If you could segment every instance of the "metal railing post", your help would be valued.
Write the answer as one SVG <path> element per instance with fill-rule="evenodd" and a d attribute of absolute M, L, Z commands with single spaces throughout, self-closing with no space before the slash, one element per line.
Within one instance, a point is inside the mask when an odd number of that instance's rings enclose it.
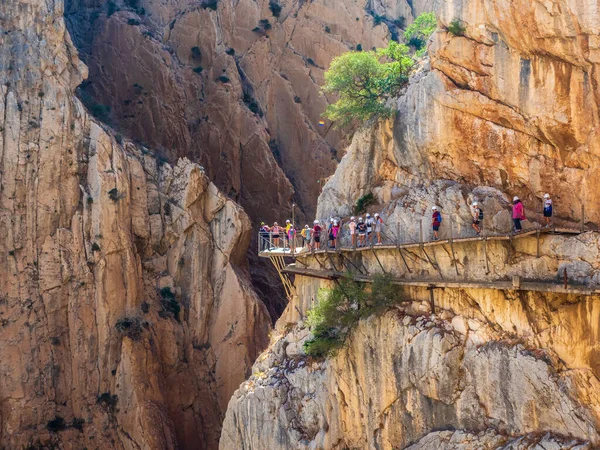
<path fill-rule="evenodd" d="M 586 205 L 582 204 L 581 211 L 581 232 L 583 233 L 585 229 L 585 206 Z"/>
<path fill-rule="evenodd" d="M 423 223 L 424 219 L 422 219 L 420 220 L 419 235 L 419 243 L 423 243 L 424 242 L 423 237 L 424 234 L 423 229 Z"/>
<path fill-rule="evenodd" d="M 269 251 L 272 247 L 273 249 L 273 233 L 271 230 L 269 233 Z"/>

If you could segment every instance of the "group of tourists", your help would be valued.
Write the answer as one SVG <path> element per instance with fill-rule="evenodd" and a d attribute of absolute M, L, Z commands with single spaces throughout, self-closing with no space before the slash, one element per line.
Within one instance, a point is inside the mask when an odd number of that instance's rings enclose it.
<path fill-rule="evenodd" d="M 524 205 L 518 196 L 514 196 L 513 201 L 512 210 L 513 232 L 518 233 L 522 231 L 522 222 L 526 220 Z M 476 236 L 480 236 L 482 231 L 482 224 L 484 217 L 484 213 L 478 202 L 476 201 L 471 204 L 472 226 L 475 231 Z M 543 211 L 544 223 L 544 227 L 550 227 L 553 211 L 553 202 L 548 193 L 544 194 L 544 206 Z M 434 240 L 439 240 L 439 232 L 442 221 L 442 216 L 437 206 L 432 206 L 432 227 Z"/>
<path fill-rule="evenodd" d="M 338 248 L 338 243 L 341 236 L 342 222 L 339 218 L 330 218 L 328 222 L 315 220 L 310 228 L 308 224 L 298 232 L 291 220 L 286 220 L 285 227 L 280 226 L 276 221 L 271 227 L 261 222 L 260 234 L 260 251 L 281 248 L 287 248 L 293 251 L 306 250 L 318 250 L 325 246 L 333 249 Z M 350 217 L 347 227 L 350 237 L 352 248 L 382 245 L 382 237 L 384 222 L 380 214 L 376 213 L 372 216 L 368 212 L 365 217 Z M 517 195 L 513 199 L 512 212 L 513 232 L 518 234 L 522 229 L 522 222 L 526 220 L 524 205 Z M 477 201 L 474 201 L 470 207 L 472 216 L 472 226 L 477 236 L 481 236 L 484 211 Z M 431 222 L 433 234 L 433 240 L 439 240 L 439 232 L 443 221 L 443 217 L 437 206 L 432 206 Z M 553 213 L 553 204 L 549 194 L 544 194 L 544 227 L 549 227 Z"/>
<path fill-rule="evenodd" d="M 272 227 L 262 222 L 259 234 L 261 251 L 273 248 L 288 248 L 296 251 L 298 246 L 309 251 L 321 249 L 325 244 L 330 248 L 338 248 L 338 240 L 341 234 L 341 220 L 337 218 L 330 218 L 326 224 L 318 220 L 314 220 L 312 228 L 307 224 L 298 233 L 291 221 L 286 219 L 286 226 L 282 227 L 275 221 Z M 347 225 L 353 247 L 361 247 L 375 245 L 382 245 L 382 234 L 384 222 L 379 213 L 372 215 L 367 213 L 365 217 L 351 217 Z M 323 239 L 324 234 L 327 239 Z"/>

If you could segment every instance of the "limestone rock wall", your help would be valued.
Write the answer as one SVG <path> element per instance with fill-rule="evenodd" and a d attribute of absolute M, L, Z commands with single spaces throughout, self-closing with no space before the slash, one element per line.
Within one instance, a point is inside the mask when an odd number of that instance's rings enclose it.
<path fill-rule="evenodd" d="M 0 448 L 114 448 L 119 449 L 216 448 L 225 404 L 266 342 L 270 326 L 267 310 L 251 288 L 244 256 L 251 236 L 250 220 L 240 207 L 219 191 L 199 166 L 183 158 L 172 166 L 157 160 L 144 148 L 114 134 L 93 120 L 75 96 L 75 89 L 88 74 L 66 32 L 61 2 L 32 1 L 27 3 L 8 1 L 0 5 L 0 90 L 0 368 Z"/>
<path fill-rule="evenodd" d="M 556 214 L 565 221 L 576 222 L 581 219 L 581 208 L 585 205 L 585 222 L 598 224 L 597 192 L 590 183 L 597 178 L 599 152 L 596 135 L 598 116 L 596 43 L 599 33 L 596 8 L 589 2 L 570 2 L 565 0 L 509 2 L 490 0 L 439 1 L 435 4 L 441 29 L 434 34 L 429 50 L 430 60 L 413 78 L 405 93 L 397 101 L 398 114 L 394 123 L 379 125 L 356 135 L 347 157 L 351 161 L 341 165 L 335 176 L 328 181 L 321 196 L 319 216 L 348 209 L 360 195 L 374 190 L 385 204 L 402 195 L 401 187 L 415 190 L 441 179 L 459 183 L 472 190 L 479 186 L 492 187 L 504 193 L 508 199 L 517 194 L 531 210 L 539 211 L 543 194 L 549 191 L 554 197 Z M 349 185 L 347 180 L 359 161 L 367 161 L 357 183 Z M 445 29 L 454 21 L 464 28 L 464 35 L 454 35 Z"/>
<path fill-rule="evenodd" d="M 387 313 L 361 322 L 348 343 L 334 358 L 321 362 L 309 359 L 303 354 L 302 345 L 311 335 L 301 324 L 276 341 L 256 362 L 251 378 L 237 390 L 230 403 L 219 448 L 259 449 L 314 448 L 336 449 L 455 448 L 536 448 L 542 437 L 557 448 L 591 448 L 598 443 L 600 400 L 597 395 L 599 384 L 597 369 L 580 362 L 565 364 L 553 351 L 562 344 L 547 334 L 523 334 L 523 327 L 583 326 L 583 322 L 591 325 L 597 318 L 596 313 L 582 315 L 578 312 L 597 304 L 597 299 L 584 300 L 579 306 L 554 303 L 554 315 L 543 315 L 546 299 L 524 298 L 522 305 L 504 311 L 511 321 L 499 325 L 487 314 L 489 310 L 506 308 L 507 299 L 487 294 L 484 302 L 480 291 L 442 292 L 444 308 L 431 317 L 426 301 L 419 302 L 416 293 L 406 292 L 406 297 L 415 301 Z M 586 343 L 570 342 L 572 351 L 585 351 Z M 468 297 L 472 303 L 458 306 L 456 294 Z M 441 429 L 457 429 L 461 432 L 435 433 Z M 519 308 L 528 313 L 523 317 L 516 314 Z M 461 309 L 457 315 L 452 308 Z"/>

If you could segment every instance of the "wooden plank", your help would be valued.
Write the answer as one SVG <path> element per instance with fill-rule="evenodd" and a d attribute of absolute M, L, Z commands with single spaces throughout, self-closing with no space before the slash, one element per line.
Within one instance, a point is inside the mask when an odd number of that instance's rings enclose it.
<path fill-rule="evenodd" d="M 471 289 L 486 289 L 516 291 L 525 291 L 546 292 L 581 295 L 587 296 L 600 295 L 600 288 L 591 288 L 584 286 L 574 286 L 570 285 L 566 290 L 562 284 L 547 281 L 531 282 L 522 282 L 520 289 L 515 289 L 511 281 L 498 280 L 485 282 L 477 280 L 465 280 L 455 281 L 428 279 L 402 279 L 393 277 L 391 280 L 392 284 L 407 286 L 442 288 Z M 283 271 L 298 275 L 326 279 L 341 278 L 346 275 L 332 271 L 321 271 L 310 269 L 301 269 L 288 266 Z M 362 275 L 352 275 L 352 279 L 362 282 L 373 282 L 373 277 Z"/>

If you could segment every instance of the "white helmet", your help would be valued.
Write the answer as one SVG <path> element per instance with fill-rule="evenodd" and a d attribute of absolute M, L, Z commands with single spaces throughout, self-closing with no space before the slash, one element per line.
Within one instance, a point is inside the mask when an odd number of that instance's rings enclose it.
<path fill-rule="evenodd" d="M 286 220 L 286 223 L 290 223 L 290 220 Z"/>
<path fill-rule="evenodd" d="M 361 222 L 363 222 L 363 218 L 361 217 L 359 217 L 358 221 Z"/>
<path fill-rule="evenodd" d="M 473 206 L 478 206 L 478 202 L 473 202 Z"/>
<path fill-rule="evenodd" d="M 366 216 L 368 218 L 370 218 L 371 217 L 369 213 L 367 213 Z"/>
<path fill-rule="evenodd" d="M 436 210 L 438 209 L 437 206 L 432 206 L 432 208 L 431 209 L 435 211 Z"/>
<path fill-rule="evenodd" d="M 375 217 L 379 217 L 379 214 L 377 213 L 374 214 Z"/>
<path fill-rule="evenodd" d="M 546 199 L 550 198 L 550 196 L 547 192 L 545 195 L 544 193 L 544 198 Z"/>
<path fill-rule="evenodd" d="M 355 219 L 355 217 L 353 216 L 349 219 L 352 221 L 356 220 Z"/>
<path fill-rule="evenodd" d="M 517 197 L 516 195 L 513 199 L 513 201 L 518 201 L 519 199 L 518 195 Z"/>
<path fill-rule="evenodd" d="M 318 220 L 313 220 L 315 221 L 312 223 L 317 224 L 320 222 Z"/>
<path fill-rule="evenodd" d="M 334 220 L 333 224 L 336 225 L 338 225 L 338 221 L 336 220 Z"/>

